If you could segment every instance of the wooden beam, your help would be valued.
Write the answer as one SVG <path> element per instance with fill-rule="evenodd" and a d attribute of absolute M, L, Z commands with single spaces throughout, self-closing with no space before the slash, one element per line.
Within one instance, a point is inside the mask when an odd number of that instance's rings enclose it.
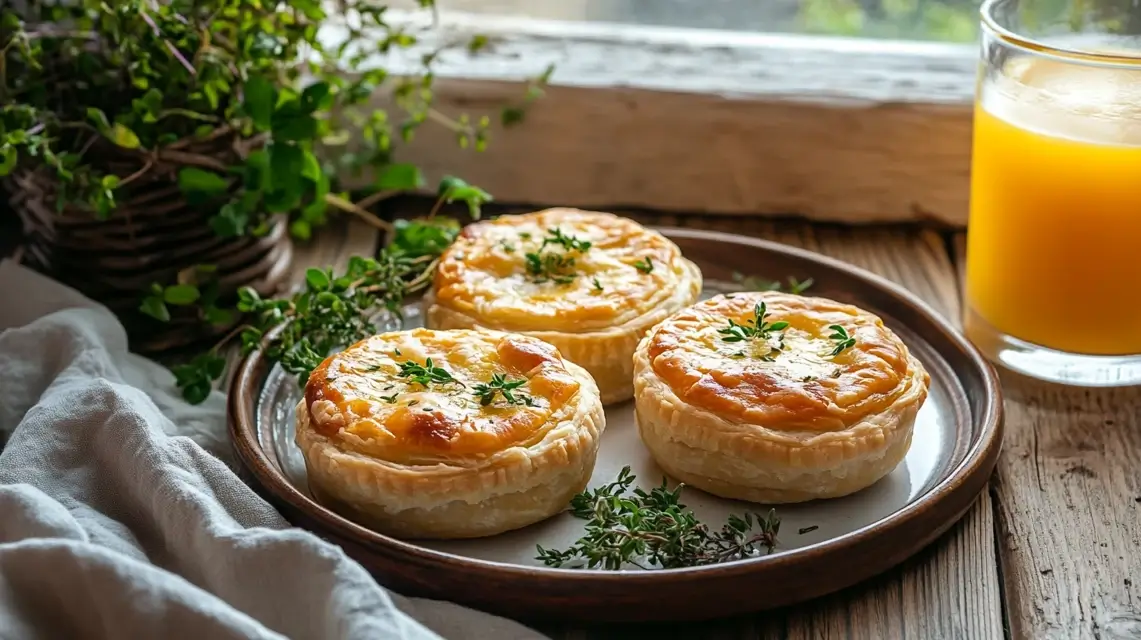
<path fill-rule="evenodd" d="M 421 126 L 413 143 L 399 148 L 399 160 L 421 164 L 431 177 L 454 173 L 482 186 L 502 202 L 734 214 L 801 215 L 811 219 L 852 223 L 927 220 L 958 227 L 966 224 L 971 135 L 971 101 L 977 64 L 972 46 L 692 30 L 465 15 L 444 12 L 439 29 L 422 33 L 421 47 L 376 62 L 396 72 L 413 70 L 420 54 L 483 32 L 493 43 L 488 53 L 471 55 L 461 49 L 440 54 L 436 64 L 435 105 L 442 113 L 498 116 L 501 107 L 519 102 L 526 79 L 553 62 L 558 65 L 545 97 L 534 104 L 523 124 L 506 129 L 493 125 L 487 152 L 460 151 L 454 133 L 443 127 Z M 374 106 L 392 108 L 392 104 L 380 98 Z"/>

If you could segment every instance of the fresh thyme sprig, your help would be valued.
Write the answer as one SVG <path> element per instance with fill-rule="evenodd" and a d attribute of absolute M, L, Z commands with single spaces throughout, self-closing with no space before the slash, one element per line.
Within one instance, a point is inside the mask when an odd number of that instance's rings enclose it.
<path fill-rule="evenodd" d="M 680 502 L 682 484 L 670 491 L 664 478 L 661 485 L 647 492 L 639 488 L 631 489 L 636 478 L 628 466 L 622 469 L 615 481 L 599 488 L 575 495 L 569 509 L 574 517 L 586 520 L 585 535 L 565 550 L 546 549 L 537 545 L 537 559 L 552 567 L 620 569 L 630 566 L 646 569 L 687 567 L 712 564 L 772 553 L 777 544 L 780 521 L 773 509 L 765 516 L 749 513 L 743 516 L 731 515 L 719 531 L 712 531 Z"/>
<path fill-rule="evenodd" d="M 592 243 L 564 233 L 559 228 L 550 228 L 537 251 L 524 254 L 526 270 L 533 282 L 542 283 L 550 281 L 559 284 L 570 284 L 578 275 L 572 271 L 575 265 L 575 254 L 584 253 L 592 247 Z M 562 252 L 555 250 L 547 251 L 548 246 L 561 248 Z"/>
<path fill-rule="evenodd" d="M 653 264 L 650 258 L 647 257 L 643 259 L 635 262 L 633 265 L 637 270 L 644 274 L 650 274 L 653 270 Z"/>
<path fill-rule="evenodd" d="M 732 276 L 734 282 L 740 285 L 744 290 L 753 291 L 781 291 L 783 285 L 778 281 L 771 281 L 755 276 L 746 276 L 740 273 L 736 272 Z M 787 292 L 793 294 L 798 295 L 802 294 L 815 284 L 812 278 L 801 281 L 793 277 L 787 278 L 788 287 Z"/>
<path fill-rule="evenodd" d="M 534 401 L 528 396 L 514 393 L 516 389 L 526 384 L 527 379 L 510 380 L 502 374 L 495 373 L 488 383 L 481 383 L 473 386 L 472 392 L 479 399 L 482 406 L 487 406 L 493 403 L 497 395 L 502 395 L 509 405 L 531 405 Z"/>
<path fill-rule="evenodd" d="M 856 340 L 850 336 L 846 329 L 840 325 L 834 324 L 827 327 L 833 331 L 828 337 L 836 343 L 834 349 L 830 352 L 829 356 L 835 356 L 847 349 L 855 345 Z"/>
<path fill-rule="evenodd" d="M 452 243 L 459 231 L 459 224 L 452 219 L 431 218 L 417 221 L 397 220 L 393 242 L 374 258 L 353 256 L 342 273 L 336 274 L 330 269 L 307 269 L 304 289 L 285 299 L 262 299 L 252 287 L 240 290 L 236 311 L 245 315 L 246 321 L 207 351 L 185 364 L 175 366 L 172 371 L 185 399 L 193 404 L 203 402 L 226 369 L 222 350 L 234 339 L 240 337 L 243 355 L 259 348 L 270 362 L 278 363 L 288 373 L 297 375 L 302 385 L 325 357 L 335 350 L 377 333 L 373 318 L 383 310 L 398 314 L 404 298 L 427 288 L 431 283 L 439 255 Z M 271 334 L 271 329 L 281 326 L 280 331 Z"/>
<path fill-rule="evenodd" d="M 764 319 L 767 314 L 766 304 L 762 301 L 754 306 L 754 317 L 745 321 L 744 325 L 736 323 L 733 319 L 728 319 L 729 326 L 718 330 L 724 342 L 731 343 L 742 342 L 755 338 L 768 339 L 772 332 L 782 331 L 788 327 L 790 323 L 783 321 L 768 323 Z"/>
<path fill-rule="evenodd" d="M 540 251 L 544 249 L 549 245 L 557 245 L 569 252 L 585 252 L 592 247 L 592 242 L 580 239 L 574 236 L 565 234 L 558 228 L 550 228 L 540 247 Z"/>
<path fill-rule="evenodd" d="M 464 385 L 453 377 L 451 373 L 435 364 L 431 358 L 426 358 L 424 365 L 411 360 L 399 363 L 400 371 L 398 375 L 409 380 L 408 382 L 427 387 L 433 384 L 451 384 Z"/>
<path fill-rule="evenodd" d="M 557 284 L 570 284 L 578 275 L 568 271 L 575 266 L 575 259 L 562 254 L 550 253 L 530 252 L 525 255 L 527 273 L 531 276 L 533 282 L 540 283 L 551 281 Z"/>

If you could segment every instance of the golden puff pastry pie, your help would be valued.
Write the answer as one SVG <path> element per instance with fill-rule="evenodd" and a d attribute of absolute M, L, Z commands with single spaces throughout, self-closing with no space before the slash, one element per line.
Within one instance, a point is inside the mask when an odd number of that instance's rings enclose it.
<path fill-rule="evenodd" d="M 318 501 L 343 515 L 383 533 L 404 538 L 466 538 L 487 536 L 535 523 L 563 510 L 573 495 L 583 490 L 592 472 L 605 419 L 596 385 L 584 369 L 564 359 L 555 347 L 531 337 L 487 331 L 418 329 L 374 336 L 326 359 L 308 378 L 304 400 L 297 406 L 297 443 L 306 461 L 310 490 Z"/>
<path fill-rule="evenodd" d="M 632 397 L 632 354 L 646 330 L 697 299 L 702 285 L 699 268 L 682 256 L 678 247 L 665 237 L 626 218 L 607 213 L 557 208 L 516 216 L 508 216 L 468 226 L 441 259 L 431 294 L 426 298 L 426 323 L 434 329 L 481 328 L 530 334 L 556 346 L 565 357 L 586 369 L 595 378 L 605 405 Z"/>
<path fill-rule="evenodd" d="M 908 453 L 916 414 L 928 394 L 929 375 L 903 342 L 874 315 L 853 306 L 821 298 L 768 292 L 725 294 L 691 306 L 657 326 L 639 344 L 634 359 L 636 418 L 640 436 L 660 466 L 674 478 L 718 496 L 763 503 L 788 503 L 843 496 L 865 488 L 888 474 Z"/>

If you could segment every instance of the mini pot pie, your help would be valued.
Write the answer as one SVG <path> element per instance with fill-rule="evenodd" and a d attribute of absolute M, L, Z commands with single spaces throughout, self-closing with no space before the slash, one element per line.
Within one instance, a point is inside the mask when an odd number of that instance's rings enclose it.
<path fill-rule="evenodd" d="M 640 436 L 659 465 L 672 477 L 718 496 L 770 504 L 844 496 L 869 486 L 888 474 L 907 454 L 917 413 L 928 393 L 929 375 L 900 339 L 874 315 L 856 307 L 826 299 L 773 292 L 725 294 L 691 306 L 657 326 L 639 344 L 634 359 L 636 418 Z"/>
<path fill-rule="evenodd" d="M 374 336 L 326 359 L 308 378 L 304 400 L 297 406 L 296 441 L 306 461 L 310 490 L 318 501 L 345 516 L 381 532 L 403 538 L 468 538 L 492 535 L 538 522 L 561 511 L 590 478 L 605 420 L 596 385 L 586 371 L 563 358 L 553 346 L 531 337 L 486 331 L 437 331 L 419 329 Z"/>
<path fill-rule="evenodd" d="M 531 335 L 555 345 L 565 357 L 585 368 L 595 378 L 606 405 L 632 397 L 632 354 L 646 330 L 697 299 L 702 285 L 700 272 L 669 239 L 632 221 L 612 214 L 559 208 L 517 216 L 509 216 L 470 225 L 442 257 L 431 294 L 426 298 L 426 319 L 428 327 L 446 329 L 482 327 Z"/>

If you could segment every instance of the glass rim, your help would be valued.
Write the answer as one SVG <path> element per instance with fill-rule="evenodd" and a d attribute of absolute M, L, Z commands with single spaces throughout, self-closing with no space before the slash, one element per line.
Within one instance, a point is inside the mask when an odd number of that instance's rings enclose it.
<path fill-rule="evenodd" d="M 980 8 L 981 24 L 986 31 L 1010 45 L 1026 52 L 1089 63 L 1116 64 L 1134 67 L 1141 66 L 1141 51 L 1125 53 L 1113 53 L 1097 52 L 1048 44 L 1036 38 L 1020 34 L 1000 24 L 993 14 L 996 7 L 1012 0 L 985 0 Z"/>

